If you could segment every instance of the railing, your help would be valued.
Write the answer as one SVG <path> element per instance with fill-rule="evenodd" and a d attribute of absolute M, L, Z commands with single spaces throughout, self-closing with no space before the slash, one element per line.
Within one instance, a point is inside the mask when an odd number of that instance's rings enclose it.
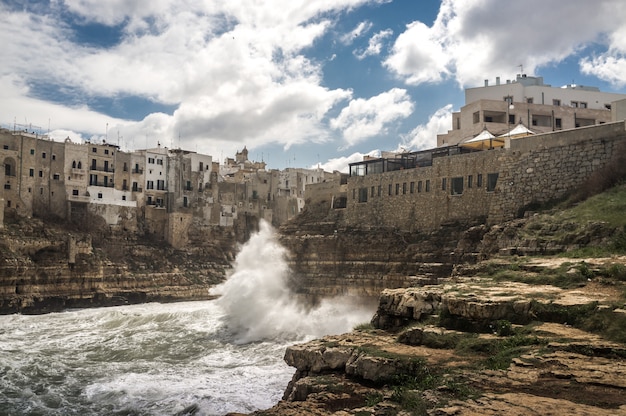
<path fill-rule="evenodd" d="M 115 171 L 115 169 L 111 167 L 104 167 L 91 165 L 90 170 L 93 171 L 106 172 L 110 173 L 114 173 Z"/>
<path fill-rule="evenodd" d="M 131 173 L 134 174 L 143 174 L 143 169 L 132 169 Z"/>

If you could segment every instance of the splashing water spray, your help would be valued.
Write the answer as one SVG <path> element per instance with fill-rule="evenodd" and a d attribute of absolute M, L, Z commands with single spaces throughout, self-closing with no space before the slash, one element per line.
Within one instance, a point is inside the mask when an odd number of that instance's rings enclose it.
<path fill-rule="evenodd" d="M 287 250 L 278 243 L 271 225 L 261 220 L 259 232 L 252 235 L 236 257 L 233 272 L 226 281 L 212 290 L 213 294 L 221 295 L 217 302 L 226 313 L 224 320 L 230 329 L 234 332 L 238 342 L 244 343 L 266 339 L 288 338 L 297 339 L 342 333 L 349 331 L 356 325 L 370 320 L 374 311 L 371 305 L 361 305 L 355 298 L 337 297 L 323 300 L 314 308 L 308 308 L 298 302 L 297 297 L 288 287 L 290 270 L 286 261 Z"/>

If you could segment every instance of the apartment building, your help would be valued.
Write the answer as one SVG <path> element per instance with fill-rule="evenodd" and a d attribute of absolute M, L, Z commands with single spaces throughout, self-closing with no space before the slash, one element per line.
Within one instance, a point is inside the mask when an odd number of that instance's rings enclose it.
<path fill-rule="evenodd" d="M 490 85 L 487 79 L 483 87 L 465 89 L 465 105 L 452 115 L 452 129 L 445 134 L 437 135 L 437 146 L 455 145 L 470 140 L 486 130 L 495 136 L 505 135 L 516 126 L 521 124 L 535 133 L 544 133 L 613 122 L 611 109 L 618 101 L 626 99 L 626 95 L 603 92 L 596 87 L 571 84 L 561 87 L 553 87 L 543 82 L 543 77 L 534 77 L 521 74 L 514 80 L 507 80 L 503 84 L 498 77 L 494 85 Z"/>

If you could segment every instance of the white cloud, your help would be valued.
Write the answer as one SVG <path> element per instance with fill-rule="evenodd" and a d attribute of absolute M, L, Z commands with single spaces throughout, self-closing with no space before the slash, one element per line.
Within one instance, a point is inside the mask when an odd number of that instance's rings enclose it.
<path fill-rule="evenodd" d="M 0 105 L 1 117 L 51 117 L 56 124 L 70 130 L 88 135 L 103 130 L 106 123 L 130 143 L 154 145 L 159 137 L 162 142 L 175 142 L 181 137 L 182 144 L 206 153 L 224 145 L 224 151 L 240 148 L 245 141 L 250 148 L 276 142 L 286 148 L 302 142 L 322 142 L 331 140 L 327 124 L 328 111 L 353 95 L 350 90 L 323 87 L 321 65 L 306 58 L 303 51 L 330 29 L 332 15 L 369 3 L 381 3 L 381 0 L 324 0 L 316 1 L 270 0 L 260 3 L 255 0 L 184 2 L 174 0 L 136 1 L 65 0 L 51 3 L 46 13 L 37 14 L 0 4 L 0 42 L 5 56 L 12 58 L 0 61 L 0 79 L 14 94 L 10 97 L 3 95 Z M 89 98 L 139 97 L 178 108 L 173 114 L 152 113 L 140 121 L 114 120 L 85 107 Z M 123 35 L 117 43 L 103 47 L 79 42 L 73 27 L 63 20 L 69 12 L 80 22 L 120 26 Z M 36 98 L 40 96 L 38 89 L 52 86 L 74 98 L 76 106 L 47 103 Z M 367 31 L 371 23 L 366 22 L 358 30 Z"/>
<path fill-rule="evenodd" d="M 329 159 L 326 163 L 318 165 L 325 171 L 330 172 L 338 171 L 344 173 L 349 173 L 349 164 L 358 162 L 363 161 L 365 156 L 380 157 L 380 150 L 376 149 L 369 152 L 365 153 L 356 152 L 348 156 L 336 158 Z M 319 166 L 317 165 L 313 166 L 310 168 L 315 168 Z"/>
<path fill-rule="evenodd" d="M 393 32 L 390 28 L 377 33 L 371 37 L 368 43 L 368 47 L 361 51 L 355 51 L 354 53 L 357 59 L 361 60 L 368 56 L 372 56 L 379 55 L 382 49 L 384 40 L 389 37 L 392 36 Z"/>
<path fill-rule="evenodd" d="M 408 134 L 403 136 L 403 140 L 398 149 L 422 150 L 426 149 L 435 148 L 437 145 L 436 135 L 445 133 L 452 128 L 452 105 L 450 104 L 437 110 L 430 118 L 427 123 L 417 126 Z"/>
<path fill-rule="evenodd" d="M 353 43 L 356 39 L 362 36 L 370 30 L 373 26 L 372 22 L 367 21 L 363 21 L 358 24 L 353 30 L 345 34 L 338 39 L 342 44 L 349 45 Z"/>
<path fill-rule="evenodd" d="M 330 121 L 330 126 L 335 129 L 341 131 L 345 144 L 344 148 L 350 147 L 366 139 L 382 134 L 386 133 L 386 128 L 389 123 L 408 117 L 412 113 L 414 106 L 406 90 L 402 89 L 395 88 L 366 100 L 362 98 L 351 100 L 347 107 L 343 108 L 339 115 Z"/>
<path fill-rule="evenodd" d="M 555 64 L 591 45 L 605 44 L 608 48 L 606 56 L 583 60 L 583 70 L 613 79 L 626 79 L 626 74 L 620 76 L 617 68 L 621 68 L 622 55 L 614 58 L 615 51 L 624 54 L 626 50 L 623 33 L 626 29 L 626 6 L 622 0 L 601 0 L 594 2 L 575 0 L 564 2 L 553 0 L 530 0 L 522 2 L 504 2 L 497 0 L 479 0 L 471 2 L 464 0 L 443 0 L 438 16 L 431 28 L 420 22 L 409 23 L 406 29 L 396 40 L 392 52 L 384 62 L 388 69 L 409 84 L 416 85 L 428 82 L 438 82 L 453 75 L 461 86 L 475 85 L 484 79 L 499 76 L 514 76 L 520 63 L 530 75 L 539 67 Z"/>

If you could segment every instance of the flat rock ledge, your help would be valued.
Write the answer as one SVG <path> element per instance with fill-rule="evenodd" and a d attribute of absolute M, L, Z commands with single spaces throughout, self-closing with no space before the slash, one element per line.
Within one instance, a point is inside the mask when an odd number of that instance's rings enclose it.
<path fill-rule="evenodd" d="M 288 347 L 284 360 L 297 370 L 281 401 L 271 409 L 252 413 L 258 415 L 524 415 L 626 415 L 626 345 L 606 339 L 599 335 L 578 329 L 565 321 L 574 319 L 577 314 L 601 314 L 609 319 L 624 319 L 624 313 L 600 290 L 561 289 L 550 286 L 531 286 L 519 283 L 491 283 L 467 278 L 448 285 L 386 290 L 381 294 L 379 307 L 372 321 L 372 327 Z"/>

